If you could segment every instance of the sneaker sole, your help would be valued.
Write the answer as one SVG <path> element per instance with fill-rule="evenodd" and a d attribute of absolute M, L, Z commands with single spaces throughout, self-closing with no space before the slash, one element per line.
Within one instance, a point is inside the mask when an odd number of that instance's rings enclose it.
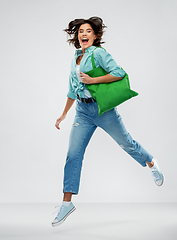
<path fill-rule="evenodd" d="M 55 227 L 63 223 L 70 214 L 76 210 L 76 209 L 74 206 L 64 217 L 64 218 L 56 223 L 52 223 L 52 226 Z"/>
<path fill-rule="evenodd" d="M 157 186 L 160 186 L 162 185 L 164 181 L 164 177 L 162 173 L 163 180 L 162 178 L 162 183 L 159 185 L 155 182 L 157 181 L 154 181 Z M 157 159 L 154 159 L 154 163 L 155 161 L 158 165 L 158 163 Z"/>
<path fill-rule="evenodd" d="M 157 186 L 161 186 L 163 184 L 164 180 L 164 176 L 162 175 L 163 176 L 162 183 L 159 185 L 155 182 Z"/>

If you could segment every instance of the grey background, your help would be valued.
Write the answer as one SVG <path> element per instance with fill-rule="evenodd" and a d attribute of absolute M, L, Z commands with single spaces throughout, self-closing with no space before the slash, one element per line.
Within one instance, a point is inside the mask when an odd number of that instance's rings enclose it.
<path fill-rule="evenodd" d="M 79 195 L 74 197 L 74 202 L 176 202 L 177 198 L 176 161 L 176 124 L 177 120 L 176 111 L 176 82 L 177 76 L 176 69 L 177 51 L 176 42 L 177 2 L 172 0 L 159 0 L 153 1 L 131 0 L 89 1 L 40 1 L 0 0 L 0 64 L 1 68 L 0 75 L 0 143 L 1 147 L 0 152 L 0 202 L 54 202 L 62 200 L 62 188 L 63 170 L 68 144 L 69 135 L 75 112 L 74 106 L 70 111 L 66 119 L 61 125 L 60 132 L 55 127 L 55 122 L 62 112 L 66 101 L 71 60 L 75 51 L 74 47 L 68 45 L 66 34 L 62 31 L 70 21 L 76 18 L 88 18 L 92 16 L 100 16 L 108 27 L 104 36 L 106 42 L 103 46 L 113 57 L 129 74 L 132 88 L 139 92 L 139 96 L 117 107 L 127 129 L 133 137 L 139 142 L 158 160 L 159 164 L 165 175 L 165 184 L 159 188 L 154 184 L 148 168 L 143 168 L 132 159 L 105 133 L 98 128 L 87 149 L 84 161 Z"/>

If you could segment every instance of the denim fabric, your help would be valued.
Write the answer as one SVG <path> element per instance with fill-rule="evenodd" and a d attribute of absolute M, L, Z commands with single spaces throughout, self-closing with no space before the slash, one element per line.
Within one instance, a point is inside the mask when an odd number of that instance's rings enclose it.
<path fill-rule="evenodd" d="M 125 71 L 121 69 L 121 67 L 117 65 L 117 64 L 110 54 L 102 48 L 99 48 L 95 50 L 93 55 L 96 67 L 102 67 L 105 71 L 113 76 L 118 77 L 122 77 L 125 75 Z M 81 98 L 85 98 L 84 91 L 86 88 L 85 84 L 84 84 L 78 80 L 76 72 L 76 60 L 79 55 L 83 53 L 81 49 L 77 49 L 71 63 L 71 69 L 69 79 L 69 90 L 67 96 L 68 97 L 72 99 L 77 99 L 78 94 Z M 84 73 L 85 73 L 93 69 L 91 59 L 91 57 L 93 50 L 97 47 L 93 46 L 88 47 L 90 48 L 85 49 L 85 53 L 80 63 L 80 71 Z"/>
<path fill-rule="evenodd" d="M 93 134 L 97 127 L 101 128 L 109 134 L 120 146 L 126 152 L 140 164 L 144 167 L 146 166 L 146 161 L 151 162 L 153 157 L 136 141 L 132 139 L 131 135 L 127 131 L 122 121 L 122 119 L 116 108 L 110 110 L 104 113 L 100 117 L 98 114 L 98 109 L 97 102 L 94 102 L 87 104 L 77 100 L 76 105 L 76 113 L 73 125 L 71 130 L 69 143 L 69 147 L 67 155 L 65 167 L 64 169 L 63 192 L 72 192 L 73 194 L 77 194 L 79 190 L 80 178 L 83 157 L 84 157 L 85 150 Z"/>

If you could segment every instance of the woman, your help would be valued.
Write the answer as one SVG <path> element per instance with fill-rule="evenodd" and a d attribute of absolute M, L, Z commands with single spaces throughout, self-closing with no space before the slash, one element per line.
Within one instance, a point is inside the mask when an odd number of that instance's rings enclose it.
<path fill-rule="evenodd" d="M 75 207 L 71 201 L 72 194 L 78 194 L 80 181 L 80 176 L 84 154 L 90 139 L 97 127 L 101 127 L 105 131 L 133 158 L 144 167 L 148 165 L 150 167 L 155 183 L 159 186 L 161 186 L 163 182 L 163 175 L 156 161 L 139 143 L 134 140 L 126 130 L 116 107 L 106 112 L 99 116 L 97 102 L 92 97 L 87 89 L 85 84 L 90 84 L 110 82 L 121 80 L 125 73 L 116 63 L 110 54 L 102 48 L 97 48 L 94 52 L 94 60 L 97 68 L 101 66 L 108 74 L 103 76 L 92 78 L 88 75 L 84 73 L 92 70 L 91 57 L 93 50 L 97 47 L 101 47 L 101 41 L 105 26 L 101 18 L 97 17 L 92 17 L 86 20 L 84 19 L 76 19 L 70 22 L 68 26 L 64 31 L 68 33 L 70 37 L 73 36 L 68 42 L 74 44 L 77 50 L 72 61 L 69 82 L 69 88 L 66 105 L 62 114 L 57 120 L 55 125 L 57 129 L 60 129 L 60 124 L 65 118 L 69 110 L 75 101 L 76 99 L 76 113 L 70 136 L 69 145 L 64 172 L 63 190 L 64 194 L 63 201 L 56 217 L 52 223 L 52 226 L 56 226 L 62 223 L 75 209 Z"/>

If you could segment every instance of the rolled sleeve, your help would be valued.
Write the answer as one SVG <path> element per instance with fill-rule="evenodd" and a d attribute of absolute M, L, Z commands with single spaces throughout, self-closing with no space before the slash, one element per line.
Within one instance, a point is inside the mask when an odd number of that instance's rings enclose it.
<path fill-rule="evenodd" d="M 125 71 L 119 66 L 117 64 L 110 54 L 102 48 L 99 48 L 94 51 L 96 59 L 101 67 L 108 73 L 112 75 L 112 76 L 119 77 L 124 77 L 125 73 Z"/>
<path fill-rule="evenodd" d="M 69 89 L 67 94 L 67 98 L 68 97 L 72 99 L 76 99 L 77 97 L 73 91 L 72 86 L 72 77 L 70 73 L 69 82 Z"/>
<path fill-rule="evenodd" d="M 69 89 L 67 96 L 68 97 L 72 99 L 76 99 L 76 98 L 75 94 L 71 91 Z"/>

